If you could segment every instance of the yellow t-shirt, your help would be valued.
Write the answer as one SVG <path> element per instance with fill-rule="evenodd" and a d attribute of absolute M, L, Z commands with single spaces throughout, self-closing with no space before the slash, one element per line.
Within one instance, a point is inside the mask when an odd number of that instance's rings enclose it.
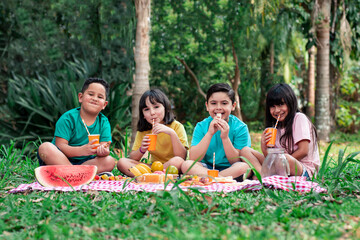
<path fill-rule="evenodd" d="M 159 133 L 157 137 L 156 147 L 156 151 L 149 151 L 151 155 L 151 160 L 152 162 L 157 161 L 164 163 L 171 159 L 171 158 L 175 156 L 173 152 L 173 148 L 170 136 L 167 134 L 163 133 Z M 172 128 L 176 133 L 180 140 L 180 141 L 185 148 L 188 149 L 188 144 L 187 135 L 183 126 L 180 122 L 179 122 L 175 120 L 169 125 L 165 125 L 168 127 Z M 132 151 L 136 151 L 140 148 L 142 141 L 143 137 L 147 134 L 151 134 L 152 130 L 147 130 L 149 131 L 145 131 L 141 132 L 137 131 L 135 141 L 133 146 Z"/>

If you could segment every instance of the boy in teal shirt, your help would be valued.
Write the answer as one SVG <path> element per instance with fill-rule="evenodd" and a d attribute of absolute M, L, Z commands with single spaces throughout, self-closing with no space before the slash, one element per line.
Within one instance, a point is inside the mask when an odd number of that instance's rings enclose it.
<path fill-rule="evenodd" d="M 109 155 L 110 153 L 109 146 L 111 142 L 111 129 L 110 124 L 106 116 L 99 112 L 104 109 L 108 103 L 107 98 L 109 91 L 109 85 L 105 80 L 97 78 L 89 78 L 84 83 L 81 91 L 78 96 L 81 107 L 69 110 L 60 117 L 56 124 L 54 138 L 51 143 L 47 142 L 40 145 L 38 152 L 39 165 L 96 165 L 98 169 L 98 173 L 105 172 L 111 172 L 115 165 L 115 159 Z M 88 141 L 88 130 L 90 134 L 100 134 L 100 139 L 98 144 L 94 144 L 96 140 Z"/>
<path fill-rule="evenodd" d="M 241 161 L 240 157 L 240 153 L 243 148 L 251 146 L 251 141 L 247 125 L 231 114 L 236 105 L 235 98 L 235 94 L 232 88 L 228 84 L 220 83 L 211 86 L 207 93 L 207 98 L 205 104 L 210 116 L 197 124 L 194 130 L 189 156 L 190 160 L 185 161 L 182 166 L 182 172 L 188 171 L 188 174 L 197 175 L 207 175 L 207 170 L 213 168 L 213 159 L 215 155 L 215 169 L 219 170 L 219 176 L 231 176 L 234 178 L 242 179 L 242 175 L 246 172 L 249 167 L 246 163 Z M 201 160 L 193 166 L 189 169 L 195 160 Z"/>

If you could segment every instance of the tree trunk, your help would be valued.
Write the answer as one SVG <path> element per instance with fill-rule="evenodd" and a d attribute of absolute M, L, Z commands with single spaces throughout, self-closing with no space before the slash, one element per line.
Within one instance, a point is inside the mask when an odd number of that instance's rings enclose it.
<path fill-rule="evenodd" d="M 330 18 L 331 0 L 318 0 L 319 8 L 319 18 L 317 21 L 316 30 L 316 34 L 318 39 L 317 60 L 317 64 L 316 89 L 316 93 L 315 118 L 315 124 L 317 128 L 318 132 L 318 139 L 328 142 L 330 133 L 330 66 Z"/>
<path fill-rule="evenodd" d="M 136 64 L 133 89 L 132 102 L 132 125 L 131 148 L 132 146 L 136 135 L 138 119 L 139 119 L 139 101 L 143 93 L 149 89 L 149 73 L 150 69 L 149 58 L 149 42 L 150 14 L 150 0 L 135 0 L 136 15 L 137 19 L 136 38 L 135 48 L 134 52 L 135 66 Z"/>
<path fill-rule="evenodd" d="M 238 92 L 238 88 L 241 83 L 240 75 L 240 71 L 238 63 L 238 58 L 236 54 L 235 47 L 233 41 L 231 41 L 232 45 L 233 57 L 235 64 L 234 74 L 234 78 L 232 79 L 231 80 L 232 87 L 235 93 L 235 98 L 236 104 L 234 112 L 234 115 L 240 119 L 241 120 L 243 120 L 241 112 L 241 105 L 239 96 Z"/>
<path fill-rule="evenodd" d="M 260 55 L 261 67 L 260 89 L 260 98 L 256 116 L 255 119 L 260 119 L 264 120 L 265 107 L 266 103 L 266 94 L 270 87 L 272 86 L 273 82 L 274 73 L 275 55 L 275 49 L 273 41 L 271 41 L 269 45 L 265 48 L 263 50 Z"/>
<path fill-rule="evenodd" d="M 274 60 L 275 56 L 274 43 L 275 42 L 271 41 L 270 46 L 270 70 L 271 78 L 273 78 L 274 70 L 274 62 L 275 62 Z"/>
<path fill-rule="evenodd" d="M 308 86 L 307 93 L 308 97 L 307 110 L 307 115 L 311 118 L 313 118 L 315 115 L 315 108 L 314 110 L 315 102 L 315 60 L 316 48 L 317 47 L 313 46 L 308 50 L 309 59 L 308 72 Z"/>

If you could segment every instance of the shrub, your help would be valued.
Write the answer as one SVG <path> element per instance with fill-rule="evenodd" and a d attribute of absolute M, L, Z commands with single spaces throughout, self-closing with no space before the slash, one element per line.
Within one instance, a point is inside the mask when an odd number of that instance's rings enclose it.
<path fill-rule="evenodd" d="M 5 143 L 12 139 L 18 142 L 24 140 L 37 140 L 50 141 L 53 137 L 56 122 L 63 113 L 75 107 L 79 106 L 78 99 L 78 95 L 84 80 L 95 72 L 93 66 L 83 61 L 78 60 L 67 64 L 68 67 L 64 73 L 60 74 L 52 74 L 47 77 L 43 76 L 39 76 L 36 78 L 30 78 L 15 75 L 12 79 L 9 80 L 8 93 L 6 104 L 0 107 L 2 115 L 0 121 L 0 142 Z M 124 131 L 131 121 L 129 109 L 131 98 L 126 95 L 128 87 L 128 83 L 124 82 L 113 82 L 109 81 L 111 88 L 109 99 L 109 103 L 104 113 L 109 119 L 116 141 L 120 142 L 124 142 Z"/>

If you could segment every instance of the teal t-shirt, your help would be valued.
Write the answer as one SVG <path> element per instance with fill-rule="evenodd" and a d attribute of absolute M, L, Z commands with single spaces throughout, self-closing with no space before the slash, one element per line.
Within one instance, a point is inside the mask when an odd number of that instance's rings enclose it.
<path fill-rule="evenodd" d="M 202 161 L 208 165 L 211 169 L 213 162 L 213 154 L 215 151 L 215 168 L 221 171 L 222 170 L 231 166 L 231 165 L 226 157 L 222 141 L 220 135 L 221 131 L 217 131 L 213 136 L 210 142 L 209 146 L 205 155 Z M 231 142 L 235 148 L 240 150 L 246 146 L 251 147 L 251 140 L 247 125 L 243 122 L 233 115 L 230 115 L 228 124 L 230 128 L 228 136 Z M 196 124 L 193 135 L 191 146 L 196 146 L 202 139 L 208 131 L 208 129 L 213 118 L 210 115 L 209 117 L 200 122 Z"/>
<path fill-rule="evenodd" d="M 70 146 L 80 146 L 84 145 L 88 143 L 88 134 L 80 116 L 80 108 L 76 108 L 68 111 L 63 114 L 59 119 L 56 124 L 54 138 L 51 143 L 55 144 L 55 137 L 59 137 L 67 140 Z M 100 134 L 100 142 L 107 142 L 112 141 L 111 136 L 111 127 L 107 117 L 100 112 L 95 121 L 92 125 L 88 127 L 90 134 Z M 85 159 L 89 158 L 89 156 L 81 156 L 77 157 L 69 158 L 70 162 L 74 163 Z"/>

